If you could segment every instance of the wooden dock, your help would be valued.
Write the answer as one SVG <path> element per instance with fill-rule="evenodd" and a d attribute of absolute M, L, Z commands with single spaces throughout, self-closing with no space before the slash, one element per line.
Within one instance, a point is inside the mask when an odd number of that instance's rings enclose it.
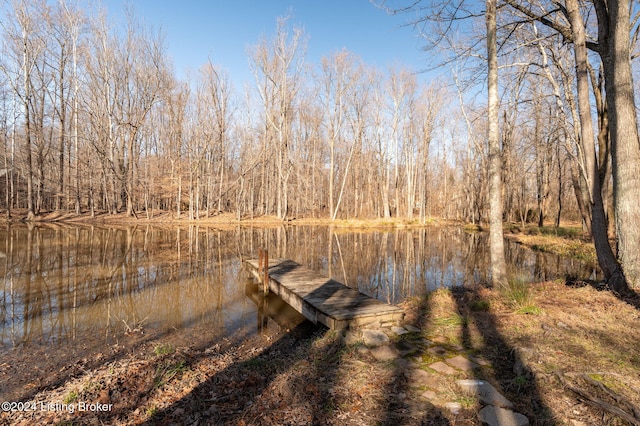
<path fill-rule="evenodd" d="M 315 324 L 321 323 L 331 329 L 344 329 L 348 327 L 394 325 L 401 321 L 404 316 L 402 309 L 373 298 L 332 279 L 322 275 L 289 259 L 268 259 L 268 289 L 280 297 L 291 306 Z M 261 265 L 262 261 L 258 259 L 251 259 L 244 262 L 245 267 L 259 282 L 263 282 L 266 274 Z"/>

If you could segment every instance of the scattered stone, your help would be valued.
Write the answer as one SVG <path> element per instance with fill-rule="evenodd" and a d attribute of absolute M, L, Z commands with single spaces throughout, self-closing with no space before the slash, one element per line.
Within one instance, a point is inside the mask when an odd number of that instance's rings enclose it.
<path fill-rule="evenodd" d="M 570 327 L 567 324 L 561 321 L 558 321 L 557 324 L 557 326 L 561 328 L 567 329 Z"/>
<path fill-rule="evenodd" d="M 408 359 L 408 363 L 407 368 L 411 368 L 416 369 L 421 368 L 422 359 L 419 357 L 412 357 Z"/>
<path fill-rule="evenodd" d="M 421 339 L 421 343 L 426 346 L 429 346 L 433 344 L 433 342 L 427 339 Z"/>
<path fill-rule="evenodd" d="M 458 415 L 460 412 L 462 408 L 461 404 L 456 402 L 447 402 L 445 405 L 446 408 L 454 415 Z"/>
<path fill-rule="evenodd" d="M 534 357 L 535 357 L 535 352 L 533 349 L 525 347 L 517 347 L 513 349 L 515 357 L 515 361 L 513 367 L 513 372 L 518 376 L 528 376 L 532 373 L 528 365 L 531 365 Z"/>
<path fill-rule="evenodd" d="M 465 371 L 471 370 L 475 368 L 479 367 L 479 365 L 460 355 L 446 360 L 448 364 L 458 369 Z"/>
<path fill-rule="evenodd" d="M 425 414 L 424 412 L 432 408 L 433 404 L 428 401 L 417 399 L 407 399 L 409 400 L 403 401 L 406 407 L 410 413 L 416 413 L 413 415 L 417 415 L 417 417 L 421 417 L 420 413 Z"/>
<path fill-rule="evenodd" d="M 476 396 L 484 403 L 506 408 L 510 408 L 513 407 L 513 403 L 507 399 L 492 385 L 486 381 L 480 380 L 475 380 L 457 380 L 456 382 L 462 390 Z"/>
<path fill-rule="evenodd" d="M 400 355 L 404 357 L 405 356 L 418 352 L 418 348 L 412 344 L 408 342 L 404 341 L 400 341 L 396 346 L 400 352 Z"/>
<path fill-rule="evenodd" d="M 400 358 L 396 360 L 396 368 L 400 371 L 407 371 L 411 369 L 420 369 L 421 365 L 417 363 L 410 359 L 402 358 Z M 402 355 L 401 352 L 400 355 Z"/>
<path fill-rule="evenodd" d="M 394 348 L 389 347 L 388 345 L 383 345 L 385 346 L 380 346 L 369 349 L 371 353 L 374 358 L 379 361 L 387 361 L 395 359 L 400 356 L 399 352 Z"/>
<path fill-rule="evenodd" d="M 470 355 L 468 355 L 467 358 L 473 362 L 482 366 L 486 366 L 490 365 L 490 363 L 484 359 L 476 356 Z"/>
<path fill-rule="evenodd" d="M 428 400 L 432 400 L 436 398 L 437 395 L 436 392 L 435 392 L 431 390 L 426 390 L 428 391 L 425 391 L 420 395 L 424 398 Z"/>
<path fill-rule="evenodd" d="M 404 400 L 406 397 L 406 393 L 402 392 L 397 394 L 397 399 L 400 400 Z"/>
<path fill-rule="evenodd" d="M 409 332 L 412 333 L 420 333 L 421 331 L 420 329 L 410 324 L 408 324 L 403 327 Z"/>
<path fill-rule="evenodd" d="M 369 347 L 377 347 L 385 344 L 389 342 L 389 338 L 383 331 L 366 329 L 362 331 L 362 335 L 365 345 Z"/>
<path fill-rule="evenodd" d="M 343 338 L 343 341 L 345 345 L 353 345 L 358 343 L 362 341 L 362 339 L 355 332 L 351 331 L 346 331 Z"/>
<path fill-rule="evenodd" d="M 391 329 L 391 331 L 395 333 L 397 335 L 401 335 L 409 333 L 405 328 L 397 326 L 392 326 Z"/>
<path fill-rule="evenodd" d="M 365 356 L 370 353 L 369 349 L 365 347 L 358 347 L 357 349 L 357 353 L 362 356 Z"/>
<path fill-rule="evenodd" d="M 452 375 L 457 373 L 457 370 L 455 369 L 443 362 L 438 361 L 430 365 L 429 366 L 429 367 L 438 372 L 443 374 Z"/>
<path fill-rule="evenodd" d="M 420 387 L 424 386 L 436 389 L 440 386 L 439 379 L 438 375 L 431 373 L 419 368 L 404 370 L 404 375 L 408 382 L 410 387 Z"/>
<path fill-rule="evenodd" d="M 433 338 L 433 341 L 437 343 L 448 343 L 449 339 L 443 336 L 437 336 Z"/>
<path fill-rule="evenodd" d="M 442 357 L 449 353 L 448 352 L 447 349 L 444 348 L 440 346 L 437 346 L 427 349 L 428 352 L 434 355 L 436 355 Z"/>
<path fill-rule="evenodd" d="M 504 408 L 489 405 L 480 410 L 478 417 L 481 422 L 486 423 L 490 426 L 529 426 L 529 421 L 527 417 L 523 415 Z"/>

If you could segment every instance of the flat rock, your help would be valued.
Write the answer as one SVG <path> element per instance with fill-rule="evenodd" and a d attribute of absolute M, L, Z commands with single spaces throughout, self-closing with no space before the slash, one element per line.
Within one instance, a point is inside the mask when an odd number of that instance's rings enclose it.
<path fill-rule="evenodd" d="M 405 328 L 397 326 L 393 326 L 389 329 L 391 329 L 391 331 L 397 335 L 401 335 L 409 333 Z"/>
<path fill-rule="evenodd" d="M 484 359 L 476 356 L 470 355 L 468 355 L 467 358 L 473 362 L 483 366 L 487 366 L 491 364 L 490 363 Z"/>
<path fill-rule="evenodd" d="M 420 387 L 424 386 L 436 389 L 440 386 L 439 379 L 438 375 L 431 373 L 419 368 L 409 369 L 404 371 L 404 375 L 408 382 L 409 386 L 416 387 Z"/>
<path fill-rule="evenodd" d="M 355 333 L 351 331 L 346 331 L 343 338 L 343 341 L 345 345 L 353 345 L 358 343 L 362 341 L 362 339 Z"/>
<path fill-rule="evenodd" d="M 452 375 L 457 373 L 457 370 L 453 368 L 447 364 L 443 362 L 438 361 L 428 366 L 437 372 L 448 375 Z"/>
<path fill-rule="evenodd" d="M 478 417 L 480 421 L 489 425 L 490 426 L 529 426 L 529 421 L 527 417 L 523 415 L 504 408 L 489 405 L 480 410 Z"/>
<path fill-rule="evenodd" d="M 449 353 L 448 352 L 444 347 L 439 346 L 435 346 L 435 347 L 428 348 L 427 351 L 432 354 L 435 355 L 442 357 Z"/>
<path fill-rule="evenodd" d="M 402 357 L 413 354 L 417 352 L 418 352 L 418 348 L 412 344 L 408 342 L 404 341 L 399 341 L 396 346 L 400 353 Z"/>
<path fill-rule="evenodd" d="M 420 369 L 421 365 L 415 362 L 410 359 L 402 358 L 398 358 L 400 359 L 397 359 L 395 364 L 398 371 L 403 371 L 403 372 L 407 371 L 411 369 Z M 402 356 L 402 354 L 400 351 L 400 355 Z"/>
<path fill-rule="evenodd" d="M 460 355 L 446 360 L 448 364 L 460 370 L 467 371 L 479 367 L 479 365 L 472 361 Z"/>
<path fill-rule="evenodd" d="M 446 408 L 454 415 L 455 415 L 459 414 L 462 408 L 461 404 L 457 402 L 447 402 L 445 405 Z"/>
<path fill-rule="evenodd" d="M 516 375 L 521 376 L 529 376 L 531 373 L 530 367 L 535 361 L 536 356 L 535 352 L 532 348 L 520 347 L 515 347 L 513 350 L 515 357 L 515 361 L 513 367 L 513 371 Z"/>
<path fill-rule="evenodd" d="M 443 336 L 437 336 L 432 339 L 432 340 L 437 343 L 443 343 L 445 344 L 449 342 L 449 339 Z"/>
<path fill-rule="evenodd" d="M 428 400 L 432 400 L 436 398 L 437 395 L 436 392 L 435 392 L 431 390 L 426 390 L 428 391 L 425 391 L 420 395 L 424 398 Z"/>
<path fill-rule="evenodd" d="M 394 348 L 389 347 L 388 345 L 383 345 L 385 346 L 380 346 L 369 349 L 371 354 L 377 361 L 387 361 L 395 359 L 400 356 L 399 352 Z"/>
<path fill-rule="evenodd" d="M 420 333 L 421 331 L 420 329 L 410 324 L 408 324 L 403 327 L 409 332 L 412 333 Z"/>
<path fill-rule="evenodd" d="M 362 331 L 362 337 L 364 342 L 366 346 L 371 347 L 377 347 L 385 344 L 389 342 L 389 338 L 383 331 L 366 329 Z"/>
<path fill-rule="evenodd" d="M 470 379 L 472 380 L 457 380 L 456 382 L 462 390 L 479 398 L 482 402 L 500 407 L 509 408 L 513 407 L 513 403 L 507 399 L 492 385 L 486 381 Z"/>
<path fill-rule="evenodd" d="M 358 347 L 357 349 L 357 353 L 362 356 L 365 356 L 370 353 L 370 350 L 368 348 L 364 347 Z"/>

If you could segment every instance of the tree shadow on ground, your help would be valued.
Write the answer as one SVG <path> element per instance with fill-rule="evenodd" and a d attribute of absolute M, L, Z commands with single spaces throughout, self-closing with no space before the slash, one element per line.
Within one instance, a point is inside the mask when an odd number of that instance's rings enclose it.
<path fill-rule="evenodd" d="M 342 332 L 328 330 L 305 321 L 286 333 L 259 353 L 242 359 L 233 360 L 229 365 L 212 375 L 182 398 L 169 406 L 154 412 L 143 424 L 148 425 L 177 423 L 186 424 L 256 424 L 265 425 L 298 424 L 336 425 L 351 424 L 401 424 L 450 425 L 449 420 L 432 404 L 425 400 L 407 397 L 410 393 L 406 373 L 408 361 L 404 359 L 377 362 L 361 344 L 347 345 Z M 425 305 L 420 310 L 423 316 L 428 314 Z M 426 323 L 426 318 L 420 317 L 416 323 Z M 399 343 L 395 350 L 403 351 Z M 259 325 L 265 320 L 259 316 Z"/>
<path fill-rule="evenodd" d="M 264 423 L 261 418 L 247 418 L 247 409 L 258 401 L 259 397 L 266 392 L 271 392 L 270 400 L 280 402 L 279 406 L 274 407 L 257 414 L 268 416 L 275 410 L 285 410 L 289 403 L 285 389 L 277 389 L 273 382 L 280 373 L 287 370 L 298 359 L 305 356 L 313 342 L 326 331 L 318 328 L 309 322 L 305 322 L 283 335 L 257 355 L 232 363 L 199 385 L 179 400 L 164 409 L 154 412 L 144 424 L 148 425 L 165 424 L 221 424 Z M 209 357 L 213 355 L 203 353 L 202 357 Z M 212 356 L 225 356 L 224 352 Z"/>
<path fill-rule="evenodd" d="M 386 391 L 386 397 L 381 408 L 385 413 L 384 419 L 380 424 L 387 425 L 418 425 L 447 426 L 451 424 L 450 420 L 446 417 L 439 407 L 420 395 L 418 389 L 424 385 L 414 372 L 419 369 L 408 357 L 420 357 L 424 352 L 420 347 L 423 342 L 422 333 L 402 335 L 400 339 L 392 345 L 400 356 L 391 362 L 392 370 L 392 376 L 388 383 Z M 428 297 L 422 297 L 415 318 L 411 318 L 413 325 L 424 331 L 429 324 L 431 314 Z M 405 336 L 411 337 L 401 338 Z"/>
<path fill-rule="evenodd" d="M 321 424 L 331 410 L 331 396 L 334 383 L 340 375 L 340 365 L 335 358 L 341 355 L 343 346 L 337 338 L 338 334 L 306 321 L 288 331 L 260 353 L 245 359 L 235 360 L 229 365 L 199 385 L 182 398 L 168 407 L 154 413 L 144 424 L 151 425 L 174 422 L 214 424 Z M 328 282 L 307 294 L 312 300 L 316 294 L 329 297 L 335 287 Z M 296 269 L 295 265 L 284 264 L 270 270 L 271 274 L 281 274 Z M 265 319 L 259 315 L 259 328 Z M 188 412 L 190 417 L 185 421 L 184 417 Z M 309 363 L 308 359 L 313 359 L 314 364 Z"/>
<path fill-rule="evenodd" d="M 556 425 L 558 422 L 551 410 L 545 403 L 540 389 L 532 371 L 527 365 L 523 355 L 529 350 L 535 350 L 535 348 L 519 348 L 511 345 L 499 331 L 498 318 L 488 309 L 489 301 L 484 298 L 479 288 L 472 289 L 463 287 L 450 289 L 460 314 L 464 318 L 461 338 L 464 349 L 469 352 L 490 362 L 490 368 L 477 368 L 473 370 L 476 379 L 489 381 L 503 395 L 514 404 L 513 410 L 523 414 L 528 418 L 531 425 Z"/>
<path fill-rule="evenodd" d="M 572 276 L 567 276 L 565 279 L 565 285 L 572 288 L 579 288 L 587 286 L 591 286 L 598 291 L 609 291 L 617 298 L 638 310 L 640 310 L 640 294 L 637 290 L 629 289 L 625 294 L 621 294 L 615 291 L 611 290 L 607 284 L 600 281 L 592 280 L 582 280 Z"/>

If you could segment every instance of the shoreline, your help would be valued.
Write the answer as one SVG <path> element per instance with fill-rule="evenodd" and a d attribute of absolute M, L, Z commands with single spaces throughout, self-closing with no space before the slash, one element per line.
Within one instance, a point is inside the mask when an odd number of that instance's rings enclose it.
<path fill-rule="evenodd" d="M 152 224 L 220 226 L 230 227 L 245 226 L 264 226 L 301 225 L 308 226 L 312 225 L 331 226 L 347 228 L 420 228 L 434 226 L 463 226 L 461 222 L 428 216 L 423 223 L 419 218 L 379 218 L 339 219 L 333 220 L 326 218 L 280 218 L 270 215 L 246 216 L 238 220 L 235 214 L 229 213 L 222 213 L 197 219 L 188 219 L 188 213 L 183 214 L 177 219 L 175 212 L 166 212 L 154 213 L 151 217 L 147 217 L 145 213 L 137 213 L 135 217 L 123 213 L 111 214 L 107 212 L 97 212 L 93 217 L 88 211 L 79 215 L 70 211 L 52 211 L 39 214 L 33 221 L 26 221 L 26 211 L 21 210 L 12 211 L 12 216 L 7 218 L 6 211 L 0 214 L 0 222 L 7 223 L 30 223 L 37 224 L 48 223 L 127 225 Z"/>

